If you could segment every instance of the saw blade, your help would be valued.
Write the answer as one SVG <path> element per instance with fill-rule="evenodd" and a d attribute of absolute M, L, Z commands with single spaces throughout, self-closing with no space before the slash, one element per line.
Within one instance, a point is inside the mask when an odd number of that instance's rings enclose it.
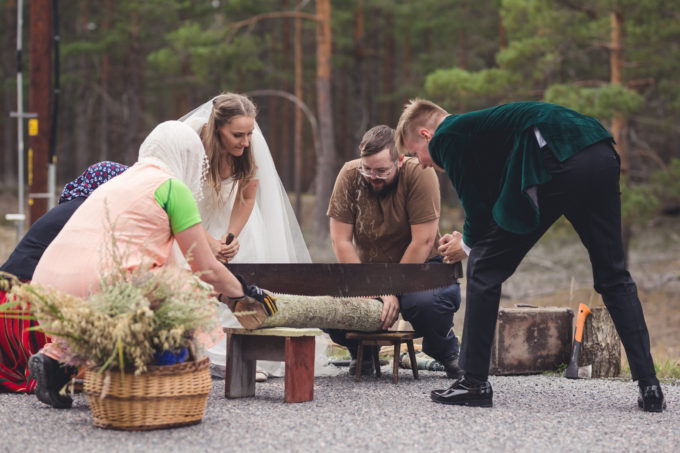
<path fill-rule="evenodd" d="M 449 286 L 462 276 L 462 267 L 460 263 L 448 264 L 435 263 L 415 264 L 383 263 L 263 263 L 252 264 L 247 263 L 227 264 L 230 271 L 243 277 L 248 284 L 254 284 L 275 293 L 309 296 L 329 295 L 339 297 L 372 297 L 390 294 L 396 295 Z"/>

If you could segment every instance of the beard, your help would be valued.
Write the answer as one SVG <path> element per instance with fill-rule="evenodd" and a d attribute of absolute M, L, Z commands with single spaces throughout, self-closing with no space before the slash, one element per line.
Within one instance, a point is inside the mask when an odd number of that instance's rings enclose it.
<path fill-rule="evenodd" d="M 364 177 L 363 178 L 364 183 L 369 189 L 373 193 L 379 196 L 383 196 L 387 194 L 396 189 L 398 181 L 398 174 L 396 174 L 394 179 L 388 183 L 383 180 L 375 179 L 377 180 L 370 180 Z"/>

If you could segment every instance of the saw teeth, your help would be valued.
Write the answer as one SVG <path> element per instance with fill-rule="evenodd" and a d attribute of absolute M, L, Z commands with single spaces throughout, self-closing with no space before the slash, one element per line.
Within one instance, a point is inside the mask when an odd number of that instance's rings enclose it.
<path fill-rule="evenodd" d="M 324 295 L 312 295 L 304 294 L 282 293 L 276 293 L 270 291 L 270 293 L 279 296 L 283 296 L 306 297 L 330 297 L 338 299 L 374 299 L 382 296 L 333 296 L 328 294 Z"/>

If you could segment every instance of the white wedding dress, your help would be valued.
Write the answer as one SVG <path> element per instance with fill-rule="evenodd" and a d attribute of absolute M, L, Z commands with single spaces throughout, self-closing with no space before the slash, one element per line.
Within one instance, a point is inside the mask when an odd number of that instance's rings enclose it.
<path fill-rule="evenodd" d="M 251 147 L 257 168 L 255 177 L 258 181 L 256 200 L 252 213 L 238 237 L 240 248 L 232 263 L 310 263 L 311 259 L 301 231 L 288 197 L 277 172 L 266 141 L 256 122 L 252 138 Z M 222 181 L 220 198 L 206 181 L 203 188 L 203 198 L 198 204 L 203 226 L 212 237 L 218 239 L 226 235 L 236 195 L 238 182 L 229 178 Z M 337 375 L 338 369 L 329 363 L 325 353 L 329 343 L 328 336 L 316 336 L 315 375 Z M 208 119 L 212 108 L 212 99 L 180 119 L 199 132 Z M 226 362 L 226 337 L 207 351 L 211 361 L 213 372 L 223 376 Z M 284 362 L 258 361 L 257 365 L 272 376 L 284 376 Z M 226 306 L 220 304 L 221 310 L 220 316 L 223 327 L 241 327 L 236 318 Z M 176 259 L 185 263 L 176 243 Z M 258 282 L 247 282 L 253 284 Z"/>

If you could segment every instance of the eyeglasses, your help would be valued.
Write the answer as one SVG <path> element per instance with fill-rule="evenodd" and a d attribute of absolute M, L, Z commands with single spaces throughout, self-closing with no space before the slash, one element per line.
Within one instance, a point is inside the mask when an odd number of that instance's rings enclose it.
<path fill-rule="evenodd" d="M 398 158 L 388 170 L 382 169 L 376 169 L 367 171 L 363 168 L 361 164 L 357 168 L 361 175 L 368 178 L 372 177 L 379 179 L 387 179 L 392 172 L 396 167 L 398 160 Z"/>

